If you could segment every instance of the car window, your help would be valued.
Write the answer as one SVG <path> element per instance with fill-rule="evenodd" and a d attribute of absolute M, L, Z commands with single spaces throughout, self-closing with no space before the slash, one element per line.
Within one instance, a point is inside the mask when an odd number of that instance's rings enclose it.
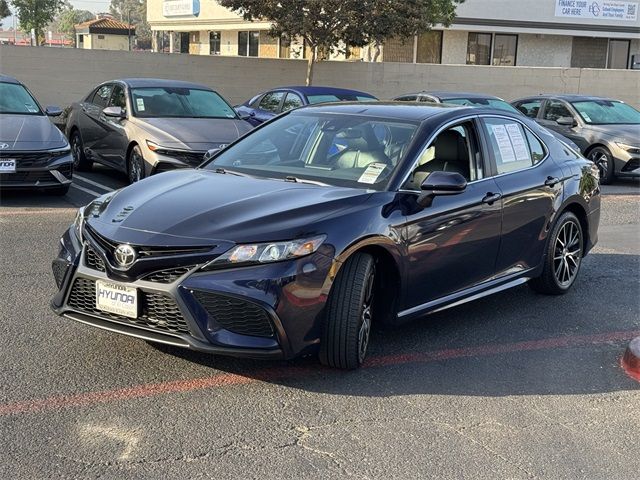
<path fill-rule="evenodd" d="M 259 108 L 263 110 L 275 113 L 278 113 L 281 100 L 282 100 L 286 92 L 269 92 L 262 98 L 259 104 Z"/>
<path fill-rule="evenodd" d="M 132 108 L 135 115 L 144 118 L 164 117 L 162 118 L 217 118 L 232 119 L 237 118 L 235 111 L 219 94 L 214 91 L 192 87 L 170 87 L 143 87 L 131 89 Z"/>
<path fill-rule="evenodd" d="M 569 117 L 573 118 L 573 116 L 569 110 L 564 103 L 556 100 L 548 101 L 545 108 L 544 116 L 544 120 L 555 121 L 562 117 Z"/>
<path fill-rule="evenodd" d="M 479 146 L 477 133 L 473 121 L 467 121 L 449 128 L 438 134 L 428 146 L 423 150 L 416 161 L 416 165 L 409 179 L 403 188 L 411 190 L 419 190 L 422 183 L 430 173 L 436 171 L 455 172 L 460 174 L 469 182 L 483 178 L 483 167 L 481 153 Z"/>
<path fill-rule="evenodd" d="M 418 97 L 417 95 L 406 95 L 404 96 L 403 96 L 396 98 L 396 101 L 409 102 L 413 102 L 417 101 Z"/>
<path fill-rule="evenodd" d="M 91 103 L 99 107 L 105 108 L 108 104 L 111 94 L 113 86 L 112 84 L 108 84 L 102 86 L 98 88 L 93 98 Z"/>
<path fill-rule="evenodd" d="M 602 99 L 592 100 L 572 102 L 572 104 L 584 121 L 590 124 L 600 125 L 627 124 L 640 124 L 640 112 L 628 105 L 622 102 Z"/>
<path fill-rule="evenodd" d="M 532 118 L 537 118 L 539 112 L 541 107 L 542 102 L 541 98 L 536 100 L 526 101 L 517 103 L 516 106 L 517 109 L 526 116 Z"/>
<path fill-rule="evenodd" d="M 40 107 L 33 97 L 29 93 L 26 88 L 19 84 L 0 82 L 0 113 L 13 114 L 38 115 L 42 114 Z"/>
<path fill-rule="evenodd" d="M 546 155 L 544 147 L 534 134 L 517 121 L 500 118 L 487 118 L 482 121 L 495 162 L 498 175 L 528 168 L 540 162 Z"/>
<path fill-rule="evenodd" d="M 121 107 L 122 109 L 126 109 L 126 102 L 125 91 L 122 85 L 115 85 L 108 105 L 109 106 Z"/>
<path fill-rule="evenodd" d="M 285 100 L 282 107 L 282 113 L 302 106 L 303 102 L 300 96 L 293 92 L 289 92 L 286 96 Z"/>
<path fill-rule="evenodd" d="M 419 98 L 420 103 L 421 102 L 430 103 L 436 103 L 435 99 L 434 99 L 431 97 L 425 95 L 421 95 Z"/>

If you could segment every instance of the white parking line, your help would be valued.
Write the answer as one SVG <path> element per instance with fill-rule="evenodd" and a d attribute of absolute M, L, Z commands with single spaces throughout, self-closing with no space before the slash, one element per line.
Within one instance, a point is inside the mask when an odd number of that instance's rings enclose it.
<path fill-rule="evenodd" d="M 94 196 L 97 197 L 103 195 L 103 193 L 100 193 L 78 185 L 72 183 L 71 186 L 72 187 L 77 189 Z"/>
<path fill-rule="evenodd" d="M 97 187 L 105 190 L 108 192 L 113 191 L 113 188 L 111 188 L 82 176 L 74 173 L 73 177 L 76 178 L 80 179 L 82 181 Z"/>

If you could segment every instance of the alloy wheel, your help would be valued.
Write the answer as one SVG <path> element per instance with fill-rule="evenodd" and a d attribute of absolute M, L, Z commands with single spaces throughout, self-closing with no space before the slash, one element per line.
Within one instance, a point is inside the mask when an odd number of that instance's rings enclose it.
<path fill-rule="evenodd" d="M 609 165 L 609 160 L 607 155 L 603 152 L 599 150 L 593 151 L 590 156 L 590 159 L 595 163 L 599 170 L 600 178 L 606 178 L 608 174 Z"/>
<path fill-rule="evenodd" d="M 366 356 L 370 336 L 372 321 L 372 310 L 375 270 L 373 270 L 368 278 L 363 299 L 360 328 L 358 334 L 358 360 L 360 364 L 362 364 Z"/>
<path fill-rule="evenodd" d="M 143 162 L 141 156 L 135 147 L 131 153 L 129 172 L 129 177 L 130 183 L 134 183 L 140 181 L 142 178 L 143 166 Z"/>
<path fill-rule="evenodd" d="M 563 224 L 558 233 L 555 241 L 553 262 L 555 278 L 559 285 L 564 288 L 570 286 L 576 278 L 579 268 L 581 260 L 582 248 L 582 241 L 580 229 L 574 221 L 570 220 Z"/>
<path fill-rule="evenodd" d="M 74 169 L 78 169 L 81 159 L 82 149 L 79 138 L 77 132 L 72 138 L 71 145 L 71 149 L 73 160 L 73 165 Z"/>

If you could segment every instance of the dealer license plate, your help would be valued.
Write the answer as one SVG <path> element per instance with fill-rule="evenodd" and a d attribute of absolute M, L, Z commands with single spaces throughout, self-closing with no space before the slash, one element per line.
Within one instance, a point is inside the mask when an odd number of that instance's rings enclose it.
<path fill-rule="evenodd" d="M 137 318 L 138 314 L 138 307 L 137 288 L 131 287 L 117 283 L 98 280 L 96 283 L 96 308 L 103 311 L 132 318 Z"/>
<path fill-rule="evenodd" d="M 16 161 L 15 159 L 3 158 L 5 159 L 0 159 L 0 173 L 15 173 L 16 169 Z"/>

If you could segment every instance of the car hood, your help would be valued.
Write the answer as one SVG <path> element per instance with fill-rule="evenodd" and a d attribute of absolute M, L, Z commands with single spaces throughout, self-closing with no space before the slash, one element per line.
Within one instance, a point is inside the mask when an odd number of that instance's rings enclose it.
<path fill-rule="evenodd" d="M 139 118 L 137 124 L 149 134 L 150 140 L 164 146 L 200 150 L 206 150 L 210 148 L 216 148 L 221 144 L 229 144 L 253 128 L 245 120 L 237 119 L 177 118 Z"/>
<path fill-rule="evenodd" d="M 56 149 L 65 147 L 68 143 L 61 131 L 50 121 L 48 117 L 39 115 L 22 115 L 0 114 L 0 143 L 9 145 L 2 150 L 15 150 L 19 151 Z"/>
<path fill-rule="evenodd" d="M 588 128 L 594 132 L 601 134 L 605 136 L 614 138 L 617 140 L 623 141 L 634 145 L 639 143 L 640 129 L 640 125 L 634 124 L 618 124 L 614 125 L 589 125 Z"/>
<path fill-rule="evenodd" d="M 172 171 L 150 177 L 121 190 L 98 198 L 85 209 L 86 222 L 101 235 L 116 242 L 160 246 L 191 245 L 208 245 L 223 242 L 243 243 L 294 239 L 324 232 L 314 232 L 311 224 L 363 203 L 372 193 L 365 190 L 319 186 L 275 180 L 244 177 L 198 169 Z"/>

